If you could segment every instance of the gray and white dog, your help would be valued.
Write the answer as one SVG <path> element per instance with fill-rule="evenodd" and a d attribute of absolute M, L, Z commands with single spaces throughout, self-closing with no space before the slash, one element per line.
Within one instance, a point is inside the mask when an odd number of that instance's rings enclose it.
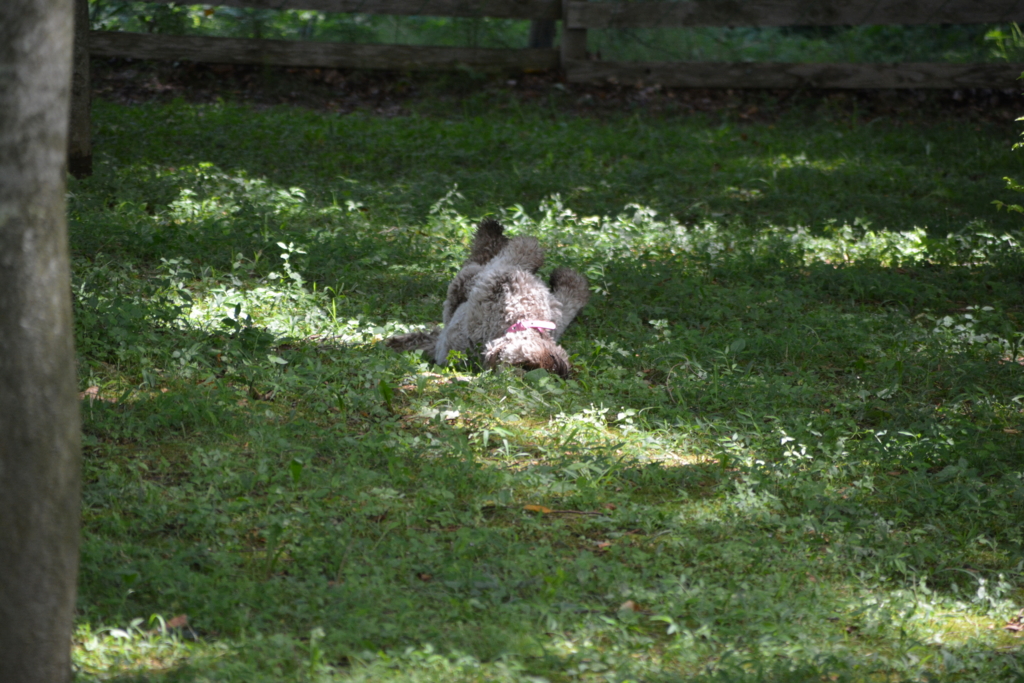
<path fill-rule="evenodd" d="M 393 336 L 384 342 L 395 350 L 425 350 L 439 366 L 446 364 L 449 351 L 470 351 L 482 347 L 483 366 L 511 365 L 529 369 L 541 368 L 565 377 L 571 372 L 568 355 L 557 342 L 566 328 L 590 297 L 586 278 L 570 268 L 558 268 L 550 276 L 550 288 L 535 274 L 544 263 L 544 251 L 535 238 L 524 236 L 508 239 L 499 221 L 489 218 L 479 224 L 469 257 L 449 286 L 443 309 L 444 328 Z"/>

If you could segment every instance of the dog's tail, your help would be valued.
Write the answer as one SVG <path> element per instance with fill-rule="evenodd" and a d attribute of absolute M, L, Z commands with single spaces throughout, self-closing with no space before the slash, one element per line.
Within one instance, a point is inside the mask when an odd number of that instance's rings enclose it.
<path fill-rule="evenodd" d="M 556 328 L 551 335 L 556 342 L 561 336 L 580 310 L 586 305 L 590 295 L 588 281 L 583 275 L 568 267 L 560 267 L 553 272 L 550 277 L 550 287 L 553 295 L 562 305 L 562 316 Z"/>
<path fill-rule="evenodd" d="M 493 217 L 483 218 L 477 228 L 468 261 L 482 265 L 486 264 L 498 254 L 510 240 L 504 236 L 504 227 Z"/>
<path fill-rule="evenodd" d="M 434 348 L 441 329 L 436 327 L 428 331 L 419 331 L 393 336 L 383 341 L 385 345 L 396 351 L 427 351 L 429 355 L 433 356 Z"/>

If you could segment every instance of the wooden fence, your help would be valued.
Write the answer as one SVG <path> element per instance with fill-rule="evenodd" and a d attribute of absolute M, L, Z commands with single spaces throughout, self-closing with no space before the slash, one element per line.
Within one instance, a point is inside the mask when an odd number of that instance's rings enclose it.
<path fill-rule="evenodd" d="M 92 55 L 237 64 L 260 64 L 336 68 L 413 70 L 417 69 L 544 70 L 560 68 L 570 82 L 613 80 L 685 87 L 736 88 L 1015 88 L 1024 64 L 996 63 L 972 64 L 932 63 L 871 64 L 817 63 L 610 62 L 590 59 L 587 50 L 587 29 L 663 27 L 913 25 L 936 24 L 985 24 L 1024 21 L 1024 0 L 701 0 L 670 2 L 588 2 L 584 0 L 215 0 L 216 5 L 269 9 L 300 9 L 347 13 L 507 18 L 562 22 L 560 49 L 500 49 L 358 44 L 224 38 L 92 31 L 89 38 Z M 166 4 L 176 0 L 150 0 Z"/>

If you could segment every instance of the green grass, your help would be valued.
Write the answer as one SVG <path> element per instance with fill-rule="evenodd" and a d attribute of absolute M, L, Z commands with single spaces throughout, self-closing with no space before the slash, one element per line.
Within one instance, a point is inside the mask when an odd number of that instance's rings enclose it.
<path fill-rule="evenodd" d="M 95 105 L 96 175 L 69 187 L 76 319 L 84 419 L 84 524 L 75 658 L 79 681 L 483 681 L 995 681 L 1024 676 L 1020 640 L 1002 628 L 1024 603 L 1024 464 L 1021 372 L 1024 269 L 1018 215 L 996 211 L 991 200 L 1011 201 L 1001 177 L 1022 175 L 1013 127 L 925 116 L 867 120 L 832 103 L 776 111 L 761 124 L 733 116 L 620 114 L 601 119 L 566 114 L 566 93 L 557 89 L 534 105 L 481 89 L 453 109 L 428 98 L 403 117 L 337 116 L 293 108 L 258 109 L 240 104 Z M 594 297 L 563 339 L 577 369 L 572 379 L 430 367 L 414 354 L 394 355 L 377 342 L 386 335 L 438 320 L 445 286 L 463 258 L 476 219 L 490 213 L 548 245 L 548 268 L 568 263 L 589 275 Z M 187 629 L 163 625 L 185 613 Z"/>

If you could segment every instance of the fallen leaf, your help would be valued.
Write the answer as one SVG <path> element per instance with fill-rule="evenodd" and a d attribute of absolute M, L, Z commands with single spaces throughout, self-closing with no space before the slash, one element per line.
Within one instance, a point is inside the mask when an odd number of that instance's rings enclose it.
<path fill-rule="evenodd" d="M 272 401 L 276 393 L 276 391 L 272 389 L 266 392 L 260 392 L 253 388 L 250 391 L 250 397 L 256 400 L 263 401 Z"/>
<path fill-rule="evenodd" d="M 184 614 L 178 615 L 165 622 L 163 629 L 163 633 L 172 629 L 181 629 L 188 628 L 188 619 L 187 615 Z M 161 628 L 155 628 L 148 631 L 149 634 L 154 635 L 161 633 Z"/>
<path fill-rule="evenodd" d="M 544 514 L 548 514 L 552 512 L 551 509 L 544 506 L 538 505 L 525 505 L 523 509 L 527 511 L 538 512 Z"/>
<path fill-rule="evenodd" d="M 98 400 L 110 403 L 117 403 L 116 399 L 102 397 L 100 394 L 100 390 L 98 386 L 90 386 L 84 391 L 79 393 L 79 399 L 82 400 L 89 397 L 90 401 Z"/>
<path fill-rule="evenodd" d="M 1021 610 L 1016 616 L 1012 617 L 1008 623 L 1003 628 L 1008 631 L 1015 633 L 1019 633 L 1024 630 L 1024 610 Z"/>
<path fill-rule="evenodd" d="M 169 620 L 166 624 L 167 628 L 182 628 L 188 626 L 188 618 L 186 614 L 182 614 L 174 617 Z"/>

